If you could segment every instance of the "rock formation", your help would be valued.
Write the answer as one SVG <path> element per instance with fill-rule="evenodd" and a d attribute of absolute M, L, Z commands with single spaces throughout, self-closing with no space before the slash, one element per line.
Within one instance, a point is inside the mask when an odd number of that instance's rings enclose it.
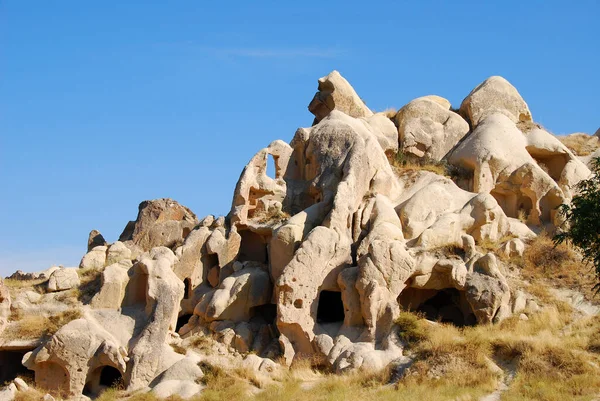
<path fill-rule="evenodd" d="M 274 369 L 272 360 L 280 356 L 286 365 L 305 357 L 339 372 L 358 368 L 379 369 L 403 358 L 404 345 L 393 328 L 401 310 L 421 311 L 430 319 L 466 325 L 495 323 L 523 310 L 526 295 L 512 291 L 498 256 L 522 256 L 526 241 L 542 229 L 553 231 L 561 222 L 554 208 L 571 200 L 577 183 L 591 172 L 562 142 L 532 122 L 531 112 L 515 88 L 502 77 L 491 77 L 468 94 L 457 114 L 446 99 L 430 95 L 410 101 L 392 118 L 370 111 L 347 81 L 336 71 L 320 79 L 317 93 L 308 108 L 315 116 L 314 126 L 297 130 L 290 144 L 277 139 L 255 155 L 241 173 L 227 217 L 208 216 L 199 220 L 189 209 L 168 198 L 141 202 L 136 220 L 129 222 L 117 242 L 107 243 L 99 232 L 92 231 L 79 269 L 61 268 L 35 279 L 48 280 L 43 295 L 31 291 L 19 295 L 16 308 L 30 314 L 38 306 L 80 287 L 79 298 L 70 305 L 37 310 L 47 314 L 78 307 L 81 314 L 50 335 L 33 341 L 22 363 L 35 373 L 36 385 L 49 390 L 60 390 L 74 397 L 98 395 L 110 380 L 120 380 L 128 390 L 153 390 L 162 397 L 177 393 L 186 397 L 202 390 L 195 380 L 202 376 L 196 353 L 177 354 L 171 345 L 209 334 L 232 351 L 248 356 L 245 363 L 259 369 Z M 425 161 L 443 161 L 463 174 L 451 178 L 423 170 L 397 168 L 391 163 L 397 152 Z M 0 281 L 0 331 L 5 325 L 11 306 L 10 297 Z M 274 177 L 267 175 L 268 158 L 275 162 Z M 496 253 L 481 248 L 483 242 L 496 244 Z"/>

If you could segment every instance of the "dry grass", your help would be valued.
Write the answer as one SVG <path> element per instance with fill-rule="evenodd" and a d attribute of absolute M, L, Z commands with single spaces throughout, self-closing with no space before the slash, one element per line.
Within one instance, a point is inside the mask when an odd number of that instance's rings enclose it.
<path fill-rule="evenodd" d="M 18 391 L 15 396 L 14 401 L 38 401 L 42 400 L 45 393 L 43 393 L 39 391 L 32 387 L 31 387 L 26 391 Z"/>
<path fill-rule="evenodd" d="M 596 300 L 593 287 L 596 283 L 595 275 L 591 267 L 582 262 L 580 255 L 570 246 L 566 244 L 555 246 L 551 238 L 542 233 L 529 243 L 525 250 L 523 258 L 513 259 L 513 263 L 520 267 L 523 278 L 532 282 L 548 284 L 555 287 L 566 287 L 580 292 L 589 300 Z"/>
<path fill-rule="evenodd" d="M 63 326 L 71 321 L 81 317 L 81 312 L 77 309 L 65 311 L 52 316 L 36 315 L 31 314 L 25 315 L 20 312 L 13 312 L 10 318 L 11 323 L 3 333 L 2 336 L 6 339 L 34 339 L 53 334 Z"/>
<path fill-rule="evenodd" d="M 92 269 L 88 268 L 86 269 L 79 269 L 78 272 L 81 284 L 77 290 L 76 298 L 83 303 L 86 304 L 90 302 L 94 295 L 98 293 L 101 287 L 102 271 L 97 269 Z"/>
<path fill-rule="evenodd" d="M 253 214 L 252 219 L 255 223 L 266 225 L 273 225 L 288 220 L 290 217 L 289 213 L 279 210 L 272 210 L 270 211 L 259 211 Z"/>
<path fill-rule="evenodd" d="M 600 140 L 598 137 L 585 134 L 581 133 L 577 133 L 566 136 L 556 136 L 560 141 L 576 155 L 581 156 L 586 156 L 590 155 L 600 148 Z"/>
<path fill-rule="evenodd" d="M 425 158 L 419 158 L 408 155 L 401 151 L 398 151 L 396 155 L 390 160 L 390 164 L 397 173 L 408 170 L 419 171 L 429 171 L 444 176 L 450 177 L 450 172 L 448 171 L 448 167 L 445 163 Z"/>
<path fill-rule="evenodd" d="M 544 128 L 541 124 L 533 122 L 534 121 L 519 121 L 516 125 L 519 130 L 525 134 L 537 128 L 540 129 L 544 129 Z"/>
<path fill-rule="evenodd" d="M 382 114 L 384 115 L 395 123 L 395 118 L 398 112 L 399 111 L 395 108 L 388 108 L 380 112 L 376 113 L 378 114 Z"/>

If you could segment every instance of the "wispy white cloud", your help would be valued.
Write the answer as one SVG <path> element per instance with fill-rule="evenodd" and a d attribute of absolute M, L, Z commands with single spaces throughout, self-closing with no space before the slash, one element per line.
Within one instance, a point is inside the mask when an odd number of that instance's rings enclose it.
<path fill-rule="evenodd" d="M 17 270 L 21 270 L 27 272 L 31 272 L 44 270 L 54 265 L 62 265 L 66 267 L 77 266 L 81 258 L 85 252 L 85 247 L 74 247 L 67 246 L 63 247 L 31 250 L 12 250 L 0 249 L 0 276 L 4 277 L 11 274 Z"/>

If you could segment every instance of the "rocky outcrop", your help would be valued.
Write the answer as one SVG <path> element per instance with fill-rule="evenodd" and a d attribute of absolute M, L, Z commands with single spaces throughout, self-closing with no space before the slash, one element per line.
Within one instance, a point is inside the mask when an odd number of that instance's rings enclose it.
<path fill-rule="evenodd" d="M 106 246 L 107 242 L 99 231 L 94 229 L 89 233 L 88 240 L 87 252 L 91 251 L 94 248 L 98 246 Z"/>
<path fill-rule="evenodd" d="M 185 238 L 198 223 L 196 215 L 184 206 L 171 199 L 164 198 L 140 203 L 137 219 L 129 222 L 120 236 L 119 241 L 126 242 L 130 242 L 134 245 L 138 246 L 144 251 L 148 251 L 154 247 L 161 246 L 165 246 L 171 248 L 182 244 Z"/>
<path fill-rule="evenodd" d="M 467 189 L 472 191 L 490 193 L 495 197 L 507 215 L 514 218 L 520 217 L 532 225 L 550 224 L 556 226 L 561 223 L 557 220 L 556 207 L 561 204 L 570 201 L 575 184 L 590 174 L 589 169 L 580 161 L 557 139 L 542 129 L 537 128 L 525 134 L 520 131 L 511 119 L 503 114 L 497 113 L 490 115 L 478 124 L 476 129 L 453 150 L 448 159 L 450 163 L 460 166 L 474 175 Z"/>
<path fill-rule="evenodd" d="M 427 159 L 440 160 L 451 150 L 453 146 L 461 140 L 469 130 L 469 125 L 460 115 L 450 110 L 450 104 L 447 100 L 437 96 L 425 96 L 412 101 L 399 110 L 395 118 L 398 129 L 398 139 L 401 149 L 405 154 Z"/>
<path fill-rule="evenodd" d="M 51 274 L 48 283 L 48 291 L 53 292 L 67 290 L 80 286 L 80 281 L 78 273 L 76 268 L 63 268 L 55 271 Z"/>
<path fill-rule="evenodd" d="M 242 360 L 241 366 L 263 372 L 277 371 L 277 358 L 286 364 L 307 357 L 316 364 L 339 372 L 352 369 L 383 369 L 391 363 L 405 364 L 404 345 L 394 327 L 402 310 L 418 311 L 427 318 L 461 326 L 499 322 L 515 313 L 521 313 L 530 300 L 524 293 L 511 290 L 502 259 L 522 256 L 528 240 L 543 228 L 551 230 L 560 223 L 554 207 L 570 200 L 579 181 L 591 171 L 557 139 L 532 122 L 526 103 L 505 79 L 492 76 L 464 99 L 459 116 L 445 99 L 434 95 L 416 99 L 399 110 L 393 122 L 383 113 L 372 113 L 344 78 L 336 71 L 319 80 L 319 91 L 308 108 L 315 114 L 315 125 L 297 130 L 291 142 L 274 141 L 251 158 L 236 184 L 229 216 L 197 218 L 189 209 L 168 198 L 141 202 L 137 219 L 129 223 L 118 241 L 107 244 L 96 230 L 90 234 L 87 253 L 80 262 L 82 270 L 58 268 L 31 276 L 40 291 L 22 291 L 12 305 L 21 313 L 66 313 L 75 306 L 80 313 L 51 336 L 39 338 L 23 361 L 35 373 L 38 386 L 79 397 L 82 393 L 94 397 L 117 381 L 129 391 L 151 391 L 162 397 L 178 394 L 186 398 L 202 391 L 200 358 L 190 347 L 214 339 L 219 356 L 231 355 Z M 399 150 L 421 161 L 440 161 L 461 172 L 451 178 L 415 168 L 391 167 L 389 159 Z M 11 309 L 10 295 L 0 281 L 0 330 Z M 272 177 L 266 171 L 271 158 L 275 167 Z"/>
<path fill-rule="evenodd" d="M 332 110 L 338 110 L 352 117 L 370 117 L 373 113 L 369 109 L 364 102 L 356 93 L 346 79 L 341 76 L 339 72 L 335 70 L 328 75 L 319 79 L 318 84 L 318 90 L 308 107 L 309 111 L 315 115 L 315 123 L 320 122 L 323 118 L 327 117 Z"/>
<path fill-rule="evenodd" d="M 507 117 L 514 123 L 532 121 L 531 111 L 530 113 L 528 106 L 522 98 L 515 87 L 510 84 L 506 79 L 498 76 L 494 76 L 487 79 L 475 88 L 463 101 L 460 107 L 460 114 L 470 122 L 472 128 L 477 127 L 481 121 L 492 114 L 499 113 Z"/>

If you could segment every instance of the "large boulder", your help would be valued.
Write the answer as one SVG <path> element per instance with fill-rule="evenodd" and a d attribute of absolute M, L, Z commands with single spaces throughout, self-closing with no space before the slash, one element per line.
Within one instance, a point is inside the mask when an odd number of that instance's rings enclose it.
<path fill-rule="evenodd" d="M 80 286 L 80 279 L 76 268 L 62 268 L 64 269 L 59 269 L 53 272 L 50 277 L 48 283 L 48 291 L 53 292 L 67 290 Z"/>
<path fill-rule="evenodd" d="M 352 117 L 369 117 L 374 114 L 357 94 L 345 78 L 343 78 L 339 72 L 334 70 L 328 75 L 318 80 L 318 90 L 308 107 L 309 111 L 315 115 L 316 124 L 329 115 L 332 110 L 338 110 Z"/>
<path fill-rule="evenodd" d="M 492 114 L 496 113 L 500 113 L 506 116 L 514 123 L 532 121 L 532 117 L 527 104 L 522 98 L 515 87 L 510 84 L 507 80 L 499 76 L 492 76 L 473 89 L 469 95 L 464 99 L 460 107 L 460 114 L 470 122 L 472 128 L 477 127 L 481 121 Z"/>
<path fill-rule="evenodd" d="M 164 198 L 141 202 L 139 208 L 137 219 L 129 222 L 120 236 L 118 240 L 123 242 L 130 241 L 135 245 L 140 246 L 144 251 L 148 251 L 154 247 L 165 246 L 171 248 L 182 244 L 185 238 L 198 223 L 196 215 L 188 208 L 171 199 Z"/>
<path fill-rule="evenodd" d="M 395 118 L 398 129 L 398 138 L 401 150 L 406 154 L 428 159 L 441 160 L 464 136 L 469 130 L 469 125 L 460 115 L 450 110 L 450 103 L 439 97 L 428 96 L 415 99 L 400 109 Z"/>
<path fill-rule="evenodd" d="M 99 269 L 103 268 L 106 264 L 107 252 L 107 246 L 96 246 L 89 251 L 85 254 L 80 262 L 79 267 L 83 269 Z"/>

